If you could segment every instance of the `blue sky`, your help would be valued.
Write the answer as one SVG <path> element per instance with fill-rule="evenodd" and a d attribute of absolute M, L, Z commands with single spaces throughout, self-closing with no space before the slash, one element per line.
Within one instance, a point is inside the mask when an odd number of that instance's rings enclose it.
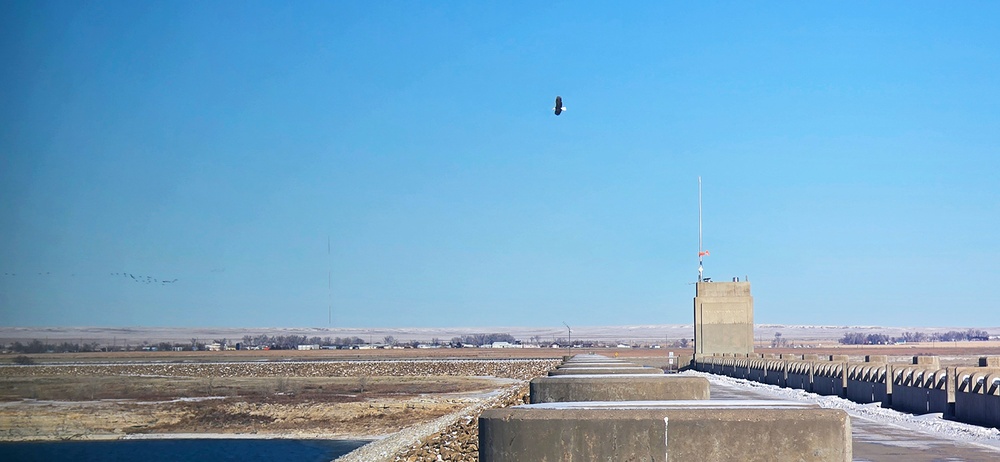
<path fill-rule="evenodd" d="M 666 2 L 168 2 L 6 1 L 0 6 L 0 241 L 0 325 L 15 326 L 76 325 L 122 326 L 339 327 L 616 325 L 691 323 L 698 248 L 698 176 L 703 177 L 705 275 L 718 280 L 749 276 L 758 323 L 919 326 L 1000 326 L 1000 84 L 1000 4 L 993 2 L 670 3 Z M 557 118 L 550 109 L 557 94 L 569 110 Z"/>

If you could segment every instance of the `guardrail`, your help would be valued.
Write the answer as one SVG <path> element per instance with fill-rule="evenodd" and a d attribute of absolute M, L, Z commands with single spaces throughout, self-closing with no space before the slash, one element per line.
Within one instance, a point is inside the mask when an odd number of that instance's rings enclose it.
<path fill-rule="evenodd" d="M 967 423 L 1000 428 L 1000 357 L 983 357 L 978 367 L 940 367 L 938 358 L 933 356 L 914 356 L 912 364 L 890 364 L 885 356 L 867 356 L 864 362 L 851 362 L 846 355 L 836 355 L 820 359 L 818 355 L 763 355 L 759 354 L 721 355 L 695 355 L 693 366 L 696 370 L 827 395 L 838 396 L 860 403 L 880 403 L 884 407 L 916 414 L 941 413 L 947 418 Z"/>
<path fill-rule="evenodd" d="M 965 422 L 986 426 L 1000 426 L 998 419 L 1000 415 L 1000 368 L 992 368 L 988 370 L 976 370 L 969 368 L 956 371 L 957 375 L 954 412 L 956 419 Z"/>

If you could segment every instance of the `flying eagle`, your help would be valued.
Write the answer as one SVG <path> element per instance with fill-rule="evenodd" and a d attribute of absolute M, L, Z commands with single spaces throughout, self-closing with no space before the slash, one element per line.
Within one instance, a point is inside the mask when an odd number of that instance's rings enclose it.
<path fill-rule="evenodd" d="M 559 115 L 564 111 L 567 109 L 563 106 L 563 104 L 561 96 L 557 96 L 555 101 L 554 114 L 558 116 Z"/>

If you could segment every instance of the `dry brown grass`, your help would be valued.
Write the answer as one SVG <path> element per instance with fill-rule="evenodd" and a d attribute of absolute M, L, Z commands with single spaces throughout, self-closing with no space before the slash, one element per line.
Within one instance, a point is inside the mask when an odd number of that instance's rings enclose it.
<path fill-rule="evenodd" d="M 362 438 L 394 433 L 399 429 L 452 413 L 482 399 L 485 394 L 511 383 L 484 375 L 521 377 L 544 372 L 551 364 L 534 361 L 498 365 L 496 361 L 389 361 L 360 362 L 328 361 L 291 362 L 268 351 L 266 357 L 215 353 L 229 362 L 213 363 L 185 359 L 180 362 L 149 362 L 149 352 L 143 356 L 120 355 L 76 362 L 46 358 L 37 366 L 8 366 L 0 368 L 0 440 L 31 440 L 115 438 L 134 433 L 237 433 Z"/>

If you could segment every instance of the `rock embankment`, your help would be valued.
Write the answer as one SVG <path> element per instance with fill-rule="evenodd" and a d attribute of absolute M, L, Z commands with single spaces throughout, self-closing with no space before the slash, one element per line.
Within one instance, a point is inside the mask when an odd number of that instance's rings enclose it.
<path fill-rule="evenodd" d="M 489 399 L 425 424 L 408 428 L 381 440 L 370 443 L 338 459 L 337 462 L 399 462 L 438 461 L 476 462 L 478 458 L 478 417 L 484 410 L 526 403 L 528 398 L 528 383 L 523 381 L 507 388 Z"/>
<path fill-rule="evenodd" d="M 24 366 L 0 366 L 0 377 L 63 376 L 116 376 L 213 377 L 227 378 L 234 377 L 354 377 L 377 376 L 489 376 L 525 380 L 539 375 L 559 362 L 552 359 L 517 359 L 495 360 L 436 359 L 432 360 L 346 360 L 295 362 L 274 361 L 261 362 L 195 363 L 190 364 L 168 363 L 137 363 L 79 364 Z"/>

